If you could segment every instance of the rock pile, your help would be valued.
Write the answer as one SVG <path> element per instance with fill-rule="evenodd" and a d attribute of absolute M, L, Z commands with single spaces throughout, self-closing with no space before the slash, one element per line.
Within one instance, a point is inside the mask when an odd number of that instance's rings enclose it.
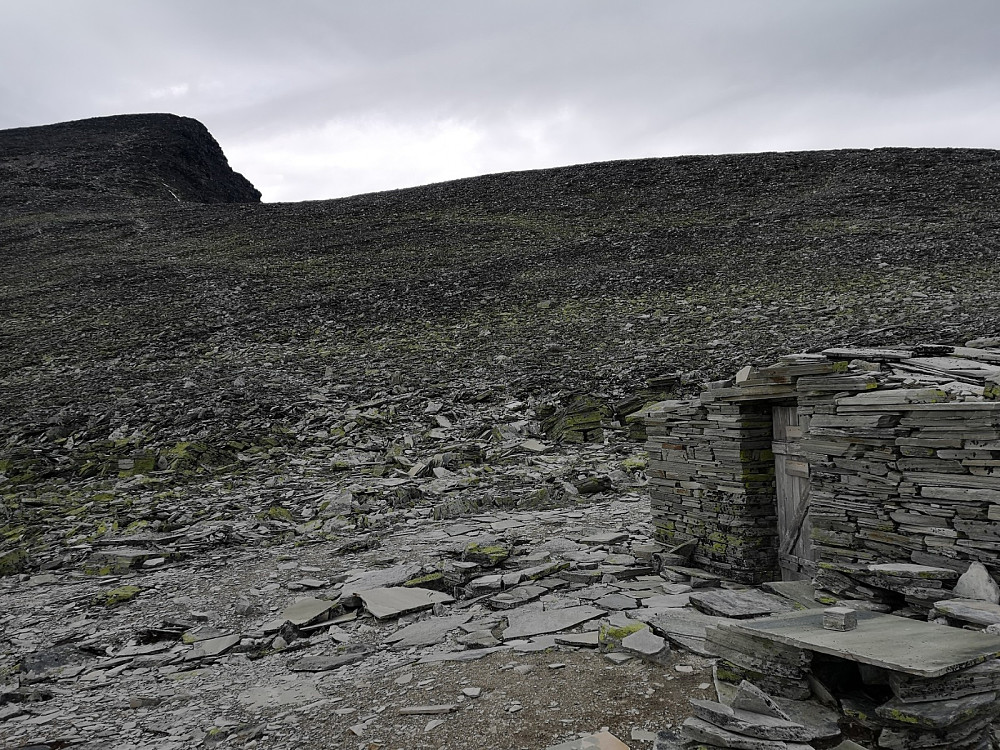
<path fill-rule="evenodd" d="M 51 446 L 55 463 L 68 467 L 90 455 L 94 474 L 66 489 L 37 492 L 23 502 L 0 499 L 6 532 L 0 537 L 0 574 L 84 565 L 95 571 L 111 565 L 139 566 L 149 559 L 178 559 L 215 546 L 238 543 L 263 544 L 292 535 L 304 543 L 326 542 L 338 548 L 373 546 L 396 523 L 426 515 L 445 518 L 501 508 L 522 509 L 598 501 L 625 493 L 636 497 L 645 483 L 644 465 L 620 429 L 603 434 L 605 442 L 565 448 L 544 437 L 536 411 L 542 400 L 470 402 L 457 393 L 398 387 L 357 396 L 330 388 L 316 393 L 289 437 L 299 446 L 241 447 L 230 452 L 231 466 L 222 472 L 197 444 L 188 443 L 148 454 L 141 465 L 130 459 L 126 467 L 115 455 L 98 460 L 99 449 L 82 426 Z M 298 458 L 296 450 L 305 450 L 309 459 Z"/>
<path fill-rule="evenodd" d="M 275 720 L 275 714 L 302 706 L 336 707 L 348 699 L 353 682 L 440 664 L 464 664 L 501 654 L 602 652 L 609 665 L 647 664 L 670 680 L 702 663 L 673 649 L 656 619 L 689 603 L 682 593 L 704 585 L 672 568 L 656 573 L 652 557 L 665 551 L 651 540 L 642 504 L 634 502 L 597 503 L 586 510 L 558 509 L 438 520 L 414 516 L 393 529 L 392 546 L 332 555 L 327 547 L 289 543 L 256 551 L 225 543 L 199 552 L 200 566 L 107 548 L 90 561 L 104 566 L 94 574 L 66 570 L 0 580 L 8 607 L 0 616 L 7 640 L 1 652 L 0 727 L 13 746 L 67 742 L 96 747 L 110 738 L 97 710 L 125 726 L 115 747 L 173 749 L 211 745 L 225 738 L 283 748 L 294 744 L 295 732 Z M 426 731 L 441 733 L 454 712 L 472 706 L 442 697 L 399 705 L 400 715 L 436 724 Z M 382 725 L 382 734 L 404 730 L 405 725 L 370 718 L 347 730 L 360 742 Z M 198 690 L 197 711 L 182 710 L 184 685 Z M 219 681 L 227 684 L 228 701 L 212 692 Z M 604 519 L 599 529 L 588 520 L 596 514 Z M 101 704 L 85 700 L 97 689 Z"/>
<path fill-rule="evenodd" d="M 941 750 L 965 748 L 983 750 L 993 747 L 992 725 L 1000 713 L 1000 666 L 995 660 L 969 668 L 936 680 L 913 678 L 895 673 L 888 675 L 894 698 L 876 707 L 874 716 L 866 715 L 866 726 L 877 734 L 877 747 L 895 750 Z"/>
<path fill-rule="evenodd" d="M 632 740 L 662 750 L 679 747 L 775 750 L 835 745 L 843 727 L 864 746 L 894 748 L 979 747 L 993 717 L 1000 676 L 993 662 L 974 665 L 935 680 L 879 668 L 861 670 L 861 686 L 877 699 L 838 694 L 827 663 L 807 651 L 747 631 L 744 624 L 795 609 L 793 600 L 735 584 L 685 564 L 692 545 L 669 550 L 654 542 L 642 502 L 597 502 L 590 507 L 483 514 L 444 520 L 414 514 L 392 527 L 392 544 L 333 554 L 323 545 L 290 542 L 254 552 L 225 539 L 198 551 L 203 581 L 184 560 L 107 547 L 92 552 L 87 565 L 102 566 L 95 574 L 63 570 L 3 580 L 3 596 L 12 606 L 0 618 L 10 641 L 1 654 L 0 726 L 15 745 L 76 743 L 89 750 L 114 739 L 122 750 L 171 750 L 229 742 L 280 748 L 301 747 L 301 733 L 283 718 L 301 711 L 330 714 L 324 722 L 359 746 L 396 747 L 383 741 L 387 736 L 409 748 L 406 732 L 438 737 L 487 705 L 490 694 L 472 682 L 458 693 L 409 692 L 415 670 L 513 655 L 548 654 L 548 669 L 558 672 L 575 652 L 589 652 L 613 669 L 641 663 L 668 680 L 706 665 L 688 652 L 716 657 L 714 697 L 704 681 L 681 735 L 636 728 Z M 359 684 L 387 679 L 402 692 L 387 713 L 358 711 L 350 701 Z M 597 732 L 553 746 L 571 748 L 625 747 L 611 732 Z M 966 595 L 991 589 L 978 570 L 962 581 L 940 574 Z M 866 575 L 926 581 L 922 570 L 883 566 Z M 114 736 L 105 728 L 110 716 L 125 728 Z M 504 714 L 521 713 L 524 703 L 508 703 Z M 774 583 L 772 591 L 804 589 Z M 816 703 L 821 696 L 837 709 Z"/>
<path fill-rule="evenodd" d="M 568 443 L 586 443 L 601 442 L 603 438 L 603 422 L 612 416 L 612 409 L 606 402 L 589 395 L 576 395 L 565 406 L 549 405 L 539 413 L 542 429 L 548 438 Z"/>

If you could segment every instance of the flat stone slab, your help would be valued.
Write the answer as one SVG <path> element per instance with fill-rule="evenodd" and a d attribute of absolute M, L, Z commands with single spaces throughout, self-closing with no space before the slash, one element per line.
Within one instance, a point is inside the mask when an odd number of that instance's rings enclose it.
<path fill-rule="evenodd" d="M 694 587 L 683 583 L 673 583 L 661 582 L 660 587 L 666 595 L 678 595 L 690 593 Z"/>
<path fill-rule="evenodd" d="M 377 619 L 384 619 L 401 616 L 408 613 L 431 608 L 435 603 L 449 603 L 454 601 L 453 597 L 443 593 L 417 587 L 406 588 L 400 587 L 371 589 L 356 592 L 368 611 Z"/>
<path fill-rule="evenodd" d="M 500 593 L 487 600 L 487 605 L 494 609 L 512 609 L 521 605 L 535 600 L 539 598 L 544 594 L 548 592 L 547 588 L 535 585 L 523 585 Z"/>
<path fill-rule="evenodd" d="M 558 634 L 554 636 L 554 640 L 557 645 L 562 645 L 589 648 L 597 648 L 599 645 L 599 634 L 597 630 L 576 634 Z"/>
<path fill-rule="evenodd" d="M 552 446 L 535 439 L 527 439 L 520 443 L 521 448 L 534 453 L 543 453 L 552 449 Z"/>
<path fill-rule="evenodd" d="M 665 664 L 669 663 L 671 656 L 670 647 L 665 639 L 651 632 L 646 626 L 639 630 L 624 637 L 621 642 L 621 648 L 624 652 L 633 654 L 643 659 L 654 663 Z"/>
<path fill-rule="evenodd" d="M 679 565 L 663 565 L 659 575 L 669 582 L 676 583 L 685 583 L 695 589 L 718 587 L 722 581 L 721 577 L 700 569 Z"/>
<path fill-rule="evenodd" d="M 615 593 L 618 589 L 608 586 L 596 585 L 592 585 L 585 588 L 573 591 L 573 596 L 581 600 L 588 601 L 595 601 L 605 596 Z"/>
<path fill-rule="evenodd" d="M 606 615 L 605 611 L 596 607 L 584 605 L 560 609 L 526 612 L 511 612 L 508 616 L 508 626 L 503 635 L 504 639 L 524 638 L 566 630 L 582 623 Z"/>
<path fill-rule="evenodd" d="M 988 692 L 957 699 L 914 703 L 905 703 L 895 698 L 877 708 L 876 715 L 890 723 L 909 728 L 918 727 L 930 729 L 943 729 L 964 722 L 981 715 L 995 715 L 999 708 L 995 705 L 998 694 L 994 692 Z"/>
<path fill-rule="evenodd" d="M 1000 623 L 1000 605 L 985 601 L 972 599 L 952 599 L 934 603 L 935 611 L 947 617 L 975 624 L 986 626 L 993 624 Z"/>
<path fill-rule="evenodd" d="M 330 656 L 316 656 L 304 657 L 288 666 L 292 672 L 319 672 L 328 671 L 359 662 L 366 658 L 370 654 L 366 650 L 356 652 Z"/>
<path fill-rule="evenodd" d="M 731 708 L 786 720 L 790 720 L 789 715 L 776 703 L 774 699 L 759 688 L 746 680 L 742 680 L 731 700 L 727 702 Z"/>
<path fill-rule="evenodd" d="M 510 646 L 504 645 L 495 647 L 474 649 L 430 654 L 421 657 L 417 662 L 419 664 L 443 662 L 458 662 L 475 661 L 491 654 L 506 650 L 510 650 Z"/>
<path fill-rule="evenodd" d="M 240 634 L 233 634 L 209 639 L 198 642 L 195 652 L 201 652 L 201 656 L 206 657 L 212 657 L 221 655 L 228 651 L 239 643 L 241 639 Z"/>
<path fill-rule="evenodd" d="M 931 700 L 945 700 L 994 691 L 1000 691 L 1000 660 L 991 660 L 966 669 L 955 672 L 940 678 L 925 679 L 894 672 L 889 672 L 889 683 L 895 696 L 904 702 L 919 702 Z"/>
<path fill-rule="evenodd" d="M 939 677 L 1000 655 L 1000 636 L 970 631 L 878 613 L 861 611 L 857 613 L 858 627 L 850 631 L 824 630 L 822 610 L 809 610 L 773 616 L 755 621 L 732 622 L 729 626 L 733 630 L 798 648 L 923 677 Z"/>
<path fill-rule="evenodd" d="M 953 569 L 906 563 L 887 563 L 885 564 L 874 564 L 867 567 L 868 572 L 885 576 L 932 580 L 955 580 L 959 575 Z"/>
<path fill-rule="evenodd" d="M 635 598 L 621 594 L 613 593 L 602 597 L 594 602 L 596 605 L 608 610 L 626 610 L 638 608 L 639 604 Z"/>
<path fill-rule="evenodd" d="M 371 571 L 359 572 L 346 581 L 343 587 L 343 595 L 356 594 L 363 590 L 398 586 L 407 581 L 421 574 L 423 567 L 418 563 L 405 563 L 387 568 Z"/>
<path fill-rule="evenodd" d="M 274 622 L 281 624 L 287 621 L 296 626 L 303 626 L 318 620 L 337 605 L 335 601 L 306 597 L 295 602 L 284 610 Z"/>
<path fill-rule="evenodd" d="M 253 688 L 239 695 L 239 702 L 244 706 L 251 709 L 269 708 L 277 706 L 289 706 L 315 702 L 325 697 L 315 686 L 312 682 L 302 681 L 284 681 L 280 685 L 266 686 Z"/>
<path fill-rule="evenodd" d="M 601 571 L 594 569 L 565 569 L 556 574 L 560 578 L 572 583 L 593 584 L 599 583 L 603 576 Z"/>
<path fill-rule="evenodd" d="M 586 735 L 579 738 L 545 748 L 545 750 L 629 750 L 628 746 L 623 743 L 616 737 L 607 732 L 599 732 L 601 733 Z"/>
<path fill-rule="evenodd" d="M 818 609 L 826 606 L 815 601 L 815 588 L 809 580 L 791 580 L 789 581 L 775 581 L 764 583 L 761 587 L 766 591 L 782 597 L 803 608 L 810 609 Z"/>
<path fill-rule="evenodd" d="M 745 619 L 792 611 L 794 608 L 792 604 L 783 598 L 754 589 L 737 590 L 716 589 L 702 592 L 695 592 L 690 595 L 691 604 L 706 614 L 739 619 Z"/>
<path fill-rule="evenodd" d="M 125 646 L 114 654 L 115 658 L 142 656 L 153 654 L 161 653 L 170 649 L 174 646 L 174 643 L 168 642 L 159 642 L 150 644 Z M 43 672 L 48 668 L 44 662 L 38 666 L 29 666 L 29 656 L 22 660 L 22 669 L 27 672 Z M 31 657 L 40 657 L 44 658 L 47 652 L 44 651 L 40 652 L 35 652 Z M 237 642 L 240 640 L 237 635 Z M 51 668 L 59 668 L 55 666 Z"/>
<path fill-rule="evenodd" d="M 687 738 L 696 742 L 701 742 L 713 747 L 732 748 L 736 750 L 812 750 L 810 745 L 796 742 L 787 742 L 779 740 L 770 740 L 752 737 L 729 731 L 697 717 L 692 717 L 685 720 L 681 728 L 682 735 Z"/>
<path fill-rule="evenodd" d="M 509 644 L 515 652 L 524 653 L 535 653 L 547 650 L 556 647 L 555 636 L 550 634 L 536 637 L 525 641 L 523 640 L 516 641 Z"/>
<path fill-rule="evenodd" d="M 695 716 L 722 728 L 744 735 L 762 739 L 807 742 L 815 738 L 813 733 L 803 725 L 780 718 L 734 708 L 715 702 L 692 698 L 691 703 Z"/>
<path fill-rule="evenodd" d="M 568 563 L 560 560 L 552 562 L 546 562 L 526 568 L 523 568 L 518 571 L 525 580 L 536 580 L 553 575 L 568 567 Z"/>
<path fill-rule="evenodd" d="M 489 629 L 481 629 L 479 630 L 470 632 L 457 638 L 456 642 L 464 646 L 468 649 L 489 648 L 497 646 L 500 642 Z"/>
<path fill-rule="evenodd" d="M 186 644 L 198 643 L 204 641 L 234 634 L 232 630 L 224 630 L 210 626 L 204 625 L 185 631 L 182 635 L 182 642 Z"/>
<path fill-rule="evenodd" d="M 576 541 L 582 544 L 593 546 L 602 546 L 616 544 L 627 541 L 629 537 L 628 533 L 622 532 L 605 532 L 603 533 L 596 533 L 590 534 L 576 538 Z"/>
<path fill-rule="evenodd" d="M 664 594 L 652 596 L 642 599 L 642 606 L 649 608 L 675 608 L 686 607 L 690 601 L 690 594 L 686 593 L 682 594 Z"/>
<path fill-rule="evenodd" d="M 814 734 L 814 740 L 833 740 L 841 734 L 839 723 L 841 717 L 839 711 L 824 705 L 815 700 L 796 700 L 780 697 L 772 698 L 790 720 L 808 727 Z"/>
<path fill-rule="evenodd" d="M 433 645 L 442 641 L 450 631 L 469 621 L 473 617 L 470 612 L 446 617 L 433 617 L 412 624 L 394 632 L 384 639 L 385 643 L 393 644 L 393 649 L 402 649 Z"/>
<path fill-rule="evenodd" d="M 672 642 L 694 653 L 705 656 L 715 656 L 706 649 L 706 630 L 719 624 L 733 621 L 725 618 L 708 615 L 692 609 L 669 609 L 652 611 L 650 617 L 646 618 L 646 610 L 639 609 L 635 614 L 636 618 L 647 623 L 657 632 L 665 636 Z"/>
<path fill-rule="evenodd" d="M 606 565 L 614 565 L 626 567 L 630 567 L 635 565 L 636 559 L 634 556 L 625 554 L 610 554 L 602 561 Z"/>

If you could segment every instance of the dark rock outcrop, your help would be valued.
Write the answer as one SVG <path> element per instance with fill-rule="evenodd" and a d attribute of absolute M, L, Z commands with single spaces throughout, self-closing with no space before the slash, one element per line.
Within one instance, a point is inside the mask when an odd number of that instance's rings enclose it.
<path fill-rule="evenodd" d="M 206 128 L 196 120 L 169 114 L 137 114 L 95 118 L 43 126 L 0 131 L 0 208 L 41 205 L 90 203 L 95 199 L 137 198 L 200 203 L 251 203 L 260 201 L 260 194 L 248 180 L 231 169 L 221 148 Z"/>

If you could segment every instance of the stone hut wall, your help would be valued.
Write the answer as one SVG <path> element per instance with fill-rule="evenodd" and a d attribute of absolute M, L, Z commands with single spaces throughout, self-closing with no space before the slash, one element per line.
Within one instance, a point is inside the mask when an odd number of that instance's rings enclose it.
<path fill-rule="evenodd" d="M 865 361 L 832 352 L 824 355 L 793 355 L 766 369 L 741 372 L 736 381 L 712 385 L 698 400 L 661 402 L 646 414 L 650 468 L 652 517 L 657 537 L 666 544 L 698 539 L 695 562 L 735 580 L 751 583 L 777 578 L 777 528 L 771 414 L 772 406 L 794 404 L 806 429 L 800 444 L 809 465 L 809 501 L 813 550 L 820 569 L 817 585 L 843 597 L 865 598 L 868 566 L 874 563 L 915 563 L 964 571 L 972 561 L 980 561 L 1000 578 L 1000 450 L 1000 397 L 996 369 L 1000 354 L 989 354 L 984 387 L 967 376 L 955 383 L 944 374 L 926 374 L 938 360 L 907 358 L 896 352 L 882 353 L 883 361 Z M 936 594 L 915 590 L 906 596 L 915 607 Z"/>
<path fill-rule="evenodd" d="M 693 539 L 701 540 L 693 558 L 696 563 L 739 582 L 754 583 L 777 578 L 777 527 L 770 409 L 762 404 L 717 402 L 704 405 L 698 400 L 662 402 L 647 418 L 647 448 L 650 458 L 651 505 L 655 535 L 664 542 L 678 544 Z"/>
<path fill-rule="evenodd" d="M 821 562 L 848 566 L 878 562 L 910 562 L 964 570 L 970 561 L 980 561 L 998 575 L 1000 570 L 1000 494 L 1000 402 L 947 401 L 946 393 L 935 389 L 881 389 L 868 393 L 834 397 L 809 407 L 815 414 L 803 442 L 810 465 L 810 509 L 813 543 Z"/>

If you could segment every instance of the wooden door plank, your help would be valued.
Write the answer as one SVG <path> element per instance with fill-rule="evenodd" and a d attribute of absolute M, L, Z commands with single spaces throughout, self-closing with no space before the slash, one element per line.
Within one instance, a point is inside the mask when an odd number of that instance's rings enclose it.
<path fill-rule="evenodd" d="M 779 563 L 784 579 L 800 578 L 807 562 L 812 563 L 811 526 L 809 518 L 809 466 L 799 442 L 806 428 L 806 424 L 801 424 L 796 407 L 775 407 L 773 411 L 773 452 L 775 456 L 775 485 L 779 546 Z"/>

